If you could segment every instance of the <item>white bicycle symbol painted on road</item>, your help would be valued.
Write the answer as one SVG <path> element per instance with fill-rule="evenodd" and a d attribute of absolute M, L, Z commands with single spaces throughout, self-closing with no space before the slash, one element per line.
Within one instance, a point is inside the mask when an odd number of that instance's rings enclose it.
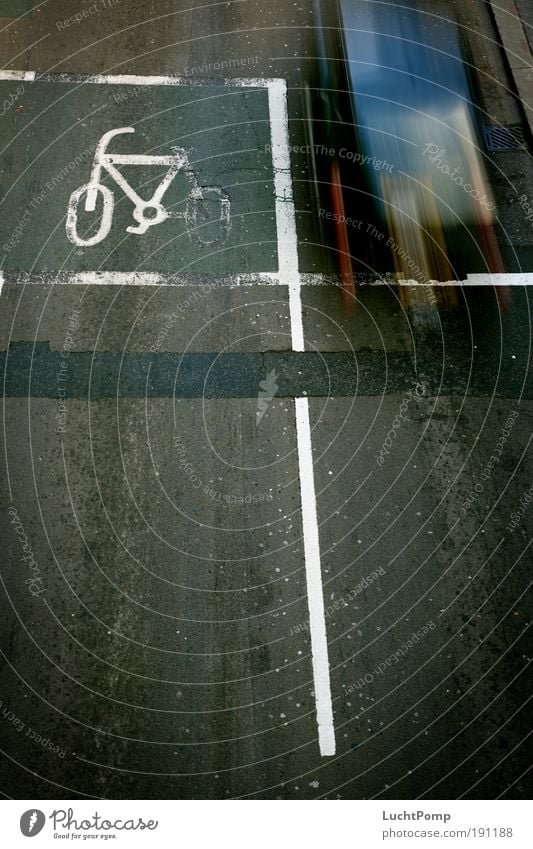
<path fill-rule="evenodd" d="M 231 229 L 229 196 L 222 188 L 215 186 L 201 186 L 190 166 L 187 149 L 172 146 L 172 154 L 165 156 L 126 154 L 111 154 L 107 152 L 107 147 L 112 138 L 120 134 L 134 133 L 135 129 L 131 127 L 112 129 L 103 135 L 97 145 L 90 176 L 89 182 L 81 186 L 70 195 L 66 223 L 66 233 L 70 242 L 81 247 L 90 247 L 103 241 L 108 235 L 112 226 L 115 199 L 112 191 L 101 182 L 102 170 L 106 171 L 134 204 L 133 216 L 137 224 L 126 227 L 128 232 L 143 235 L 148 229 L 165 221 L 169 218 L 183 219 L 190 238 L 206 245 L 225 242 Z M 168 170 L 149 200 L 141 199 L 115 165 L 137 165 L 141 166 L 158 165 L 168 166 Z M 220 238 L 205 241 L 198 228 L 200 210 L 210 195 L 214 195 L 219 208 L 218 218 Z M 95 212 L 99 192 L 103 201 L 101 222 L 97 233 L 86 240 L 78 235 L 78 206 L 85 194 L 85 212 Z M 163 203 L 164 194 L 181 171 L 190 185 L 185 211 L 181 212 L 166 209 Z"/>

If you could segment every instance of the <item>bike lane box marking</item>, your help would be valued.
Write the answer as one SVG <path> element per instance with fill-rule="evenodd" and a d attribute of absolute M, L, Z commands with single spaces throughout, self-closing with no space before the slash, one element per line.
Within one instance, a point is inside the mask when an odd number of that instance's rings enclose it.
<path fill-rule="evenodd" d="M 3 168 L 1 176 L 4 209 L 14 210 L 14 214 L 0 216 L 0 246 L 4 269 L 42 271 L 146 271 L 224 274 L 277 271 L 276 213 L 267 86 L 206 82 L 202 84 L 144 84 L 94 83 L 89 79 L 46 77 L 23 81 L 24 93 L 5 116 L 0 129 Z M 219 195 L 212 191 L 197 206 L 199 227 L 192 239 L 193 226 L 182 218 L 169 218 L 141 235 L 127 232 L 127 226 L 135 226 L 134 204 L 104 169 L 100 181 L 114 196 L 113 224 L 106 238 L 89 248 L 71 243 L 66 235 L 65 220 L 71 194 L 88 183 L 98 141 L 110 130 L 130 127 L 136 132 L 116 136 L 110 143 L 107 153 L 134 156 L 171 156 L 171 147 L 185 148 L 198 185 L 217 187 Z M 169 167 L 147 163 L 140 165 L 122 164 L 115 166 L 144 200 L 149 200 Z M 164 194 L 164 206 L 183 215 L 193 186 L 181 171 Z M 230 197 L 231 228 L 225 240 L 217 221 L 220 188 Z M 95 213 L 85 213 L 83 196 L 78 207 L 81 233 L 101 216 L 103 205 L 100 191 Z M 0 79 L 0 101 L 9 96 L 17 84 L 17 79 Z M 198 242 L 198 233 L 204 242 L 214 239 L 211 245 Z"/>

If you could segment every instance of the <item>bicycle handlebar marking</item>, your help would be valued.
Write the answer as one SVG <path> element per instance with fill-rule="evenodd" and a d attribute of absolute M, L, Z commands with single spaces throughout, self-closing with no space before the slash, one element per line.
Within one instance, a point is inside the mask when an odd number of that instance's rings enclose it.
<path fill-rule="evenodd" d="M 117 185 L 134 204 L 133 217 L 137 223 L 127 227 L 127 231 L 139 235 L 146 233 L 149 228 L 165 221 L 169 218 L 183 219 L 189 237 L 205 246 L 225 242 L 231 229 L 230 208 L 230 198 L 222 188 L 215 186 L 201 186 L 189 163 L 188 152 L 185 148 L 172 147 L 173 153 L 165 156 L 154 156 L 138 154 L 112 154 L 107 152 L 108 143 L 117 135 L 136 132 L 133 127 L 112 129 L 102 136 L 97 145 L 88 183 L 82 185 L 71 194 L 68 205 L 65 229 L 70 242 L 81 247 L 90 247 L 103 241 L 108 235 L 112 227 L 114 208 L 114 193 L 101 182 L 102 171 L 106 171 Z M 115 165 L 165 165 L 169 168 L 148 202 L 140 197 Z M 219 211 L 220 239 L 204 240 L 199 230 L 198 214 L 206 195 L 212 193 L 218 197 Z M 170 211 L 163 204 L 164 195 L 179 172 L 183 174 L 191 186 L 187 196 L 185 212 Z M 85 195 L 84 210 L 89 213 L 95 211 L 99 192 L 102 196 L 102 209 L 100 225 L 96 234 L 85 239 L 78 234 L 78 209 L 81 198 Z"/>

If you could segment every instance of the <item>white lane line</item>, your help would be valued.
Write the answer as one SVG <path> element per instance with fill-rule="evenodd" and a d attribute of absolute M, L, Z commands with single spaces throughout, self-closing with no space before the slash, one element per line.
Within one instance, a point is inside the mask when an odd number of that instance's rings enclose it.
<path fill-rule="evenodd" d="M 36 72 L 34 71 L 3 70 L 0 70 L 0 80 L 7 81 L 25 81 L 30 82 L 35 80 Z"/>
<path fill-rule="evenodd" d="M 488 285 L 499 286 L 524 286 L 533 285 L 533 273 L 503 273 L 501 274 L 467 274 L 467 278 L 464 282 L 466 286 L 471 285 L 475 285 L 484 286 Z M 442 284 L 443 285 L 453 285 L 454 282 Z"/>
<path fill-rule="evenodd" d="M 302 523 L 310 629 L 312 662 L 319 746 L 321 756 L 333 756 L 336 749 L 333 718 L 321 560 L 308 398 L 295 398 L 297 444 L 302 512 Z M 291 170 L 287 93 L 286 81 L 272 81 L 268 88 L 272 156 L 275 190 L 279 278 L 282 284 L 288 286 L 292 347 L 294 351 L 305 351 L 301 295 L 301 277 L 299 271 L 297 237 Z"/>
<path fill-rule="evenodd" d="M 53 73 L 30 71 L 6 70 L 0 70 L 0 80 L 13 80 L 29 82 L 48 82 L 74 84 L 81 83 L 103 85 L 162 86 L 181 86 L 204 87 L 208 85 L 219 85 L 239 87 L 261 88 L 266 89 L 272 84 L 277 84 L 285 81 L 274 78 L 222 78 L 217 76 L 213 77 L 190 77 L 163 75 L 100 74 L 95 75 L 70 73 Z"/>
<path fill-rule="evenodd" d="M 148 286 L 179 287 L 194 286 L 207 289 L 211 292 L 217 288 L 234 288 L 252 286 L 264 286 L 281 285 L 277 273 L 251 273 L 219 275 L 215 278 L 206 275 L 196 274 L 189 275 L 176 273 L 95 271 L 77 272 L 66 271 L 50 272 L 26 272 L 22 271 L 12 272 L 8 270 L 4 272 L 5 283 L 21 285 L 39 285 L 48 286 L 57 285 L 108 286 Z"/>
<path fill-rule="evenodd" d="M 288 286 L 287 274 L 273 272 L 219 274 L 215 280 L 206 275 L 157 272 L 131 272 L 98 271 L 76 272 L 71 271 L 39 272 L 11 271 L 6 268 L 3 272 L 5 284 L 32 285 L 85 285 L 182 287 L 189 286 L 232 288 L 256 286 Z M 385 277 L 375 277 L 369 274 L 358 276 L 357 283 L 359 288 L 382 286 L 423 287 L 427 285 L 442 287 L 480 287 L 533 286 L 533 272 L 502 274 L 469 274 L 464 281 L 440 281 L 432 280 L 427 284 L 414 280 L 396 279 L 393 274 Z M 319 286 L 341 287 L 341 279 L 333 275 L 314 273 L 301 273 L 292 280 L 293 297 L 292 313 L 296 318 L 300 313 L 300 287 Z M 300 322 L 295 336 L 294 350 L 303 350 L 302 339 L 303 331 Z"/>
<path fill-rule="evenodd" d="M 300 280 L 298 264 L 297 235 L 292 183 L 288 124 L 287 87 L 283 79 L 269 83 L 268 94 L 271 135 L 272 158 L 274 177 L 279 275 L 282 284 L 288 286 L 291 324 L 292 346 L 295 351 L 305 351 L 301 303 Z"/>
<path fill-rule="evenodd" d="M 308 398 L 295 398 L 299 467 L 301 494 L 304 547 L 312 656 L 316 709 L 320 752 L 322 756 L 331 756 L 335 754 L 335 742 L 326 627 L 319 538 L 312 454 L 312 448 Z"/>

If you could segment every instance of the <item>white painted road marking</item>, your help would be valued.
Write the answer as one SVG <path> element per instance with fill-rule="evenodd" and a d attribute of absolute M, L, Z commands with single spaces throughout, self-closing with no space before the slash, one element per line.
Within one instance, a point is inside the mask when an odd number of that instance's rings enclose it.
<path fill-rule="evenodd" d="M 66 285 L 149 286 L 174 287 L 214 285 L 205 275 L 155 272 L 140 272 L 92 271 L 80 272 L 68 271 L 46 272 L 33 272 L 6 270 L 0 270 L 0 281 L 5 284 L 30 285 Z M 368 274 L 357 278 L 358 288 L 386 286 L 396 286 L 422 288 L 427 285 L 442 287 L 482 287 L 533 286 L 533 272 L 502 274 L 469 274 L 464 281 L 440 281 L 432 280 L 425 284 L 415 280 L 396 279 L 393 274 L 383 277 L 373 277 Z M 275 272 L 218 274 L 216 284 L 222 289 L 255 286 L 287 286 L 287 278 Z M 326 286 L 342 288 L 340 279 L 334 275 L 315 273 L 299 273 L 300 286 Z"/>
<path fill-rule="evenodd" d="M 81 186 L 72 193 L 69 201 L 66 222 L 66 233 L 70 242 L 80 247 L 91 247 L 101 242 L 108 236 L 113 222 L 114 193 L 100 181 L 104 169 L 134 205 L 133 217 L 137 223 L 127 227 L 127 231 L 139 235 L 145 234 L 150 227 L 160 224 L 169 218 L 184 219 L 189 237 L 197 240 L 203 245 L 224 244 L 231 228 L 229 195 L 217 186 L 200 186 L 189 161 L 189 151 L 175 146 L 169 155 L 109 154 L 106 147 L 116 135 L 135 133 L 135 127 L 122 127 L 107 131 L 97 143 L 89 182 Z M 139 196 L 115 165 L 165 165 L 168 170 L 148 201 Z M 198 208 L 209 192 L 217 195 L 220 209 L 219 219 L 220 227 L 220 239 L 208 241 L 203 239 L 197 231 Z M 85 194 L 85 212 L 95 212 L 99 192 L 103 200 L 100 225 L 96 234 L 87 239 L 81 238 L 77 231 L 77 211 L 80 200 Z M 186 202 L 186 208 L 184 212 L 170 211 L 163 205 L 164 194 L 181 171 L 190 187 Z"/>
<path fill-rule="evenodd" d="M 299 274 L 297 240 L 291 173 L 286 81 L 273 79 L 216 81 L 220 84 L 237 87 L 267 88 L 268 96 L 274 176 L 278 255 L 278 272 L 232 275 L 218 279 L 219 286 L 275 285 L 288 286 L 293 351 L 305 351 L 301 299 L 301 285 L 340 285 L 336 279 L 322 275 Z M 308 398 L 296 398 L 295 403 L 297 444 L 302 506 L 302 520 L 316 710 L 320 752 L 323 757 L 335 755 L 335 742 L 318 524 Z M 27 284 L 134 285 L 165 286 L 197 285 L 202 277 L 146 272 L 85 272 L 33 273 L 0 271 L 0 293 L 4 283 Z M 33 72 L 5 72 L 0 72 L 0 79 L 32 81 L 36 79 L 46 81 L 116 85 L 204 85 L 212 80 L 192 80 L 170 77 L 145 77 L 129 75 L 83 77 L 76 75 L 37 75 Z M 519 274 L 470 274 L 465 281 L 428 281 L 432 286 L 533 286 L 533 273 Z M 370 285 L 424 286 L 416 280 L 397 280 L 393 274 L 382 278 L 367 274 L 365 282 Z"/>
<path fill-rule="evenodd" d="M 302 522 L 315 698 L 320 753 L 323 757 L 335 755 L 335 743 L 322 575 L 309 410 L 308 398 L 295 398 L 297 443 L 302 511 Z M 299 271 L 296 223 L 292 184 L 286 82 L 279 80 L 270 83 L 268 89 L 272 155 L 275 186 L 279 282 L 288 287 L 292 347 L 294 351 L 305 351 L 305 345 L 301 299 L 301 277 Z"/>
<path fill-rule="evenodd" d="M 295 351 L 305 350 L 300 288 L 301 284 L 299 272 L 295 213 L 293 196 L 288 125 L 287 94 L 286 83 L 281 80 L 274 84 L 270 84 L 268 89 L 272 155 L 276 202 L 277 245 L 278 251 L 278 276 L 288 288 L 291 325 L 292 346 Z"/>
<path fill-rule="evenodd" d="M 326 757 L 335 754 L 335 743 L 322 578 L 308 398 L 295 399 L 297 441 L 302 507 L 302 521 L 311 641 L 312 663 L 320 754 Z M 292 185 L 286 83 L 283 79 L 217 80 L 219 85 L 267 89 L 275 195 L 278 260 L 277 282 L 288 287 L 292 346 L 295 351 L 305 351 L 301 302 L 301 278 L 299 273 L 295 214 Z M 129 75 L 83 77 L 69 74 L 49 77 L 45 74 L 37 76 L 34 72 L 11 72 L 0 72 L 0 79 L 36 80 L 75 83 L 131 85 L 190 85 L 189 79 L 169 77 L 144 77 Z M 106 135 L 101 138 L 102 156 L 96 156 L 90 182 L 76 191 L 73 196 L 76 207 L 83 193 L 87 191 L 86 208 L 90 210 L 100 185 L 99 180 L 101 166 L 106 167 L 121 187 L 116 174 L 111 172 L 109 161 L 103 159 Z M 93 282 L 102 283 L 107 277 L 97 272 L 86 274 L 72 274 L 69 279 L 76 282 L 89 279 Z M 99 242 L 107 235 L 106 227 L 111 226 L 112 212 L 108 210 L 97 236 Z M 115 282 L 139 281 L 139 273 L 114 275 Z M 70 226 L 72 241 L 79 238 L 75 232 L 75 214 L 69 206 Z M 273 280 L 274 275 L 248 275 L 254 278 Z M 148 274 L 149 284 L 153 286 L 158 275 Z M 195 80 L 193 84 L 204 85 L 214 81 Z M 17 274 L 15 282 L 22 282 L 24 275 Z M 122 132 L 130 132 L 133 128 L 122 128 Z"/>
<path fill-rule="evenodd" d="M 322 756 L 331 756 L 335 754 L 335 740 L 331 691 L 324 601 L 317 513 L 308 402 L 308 398 L 296 398 L 295 402 L 302 511 L 302 518 L 311 642 L 316 709 L 320 751 Z"/>

